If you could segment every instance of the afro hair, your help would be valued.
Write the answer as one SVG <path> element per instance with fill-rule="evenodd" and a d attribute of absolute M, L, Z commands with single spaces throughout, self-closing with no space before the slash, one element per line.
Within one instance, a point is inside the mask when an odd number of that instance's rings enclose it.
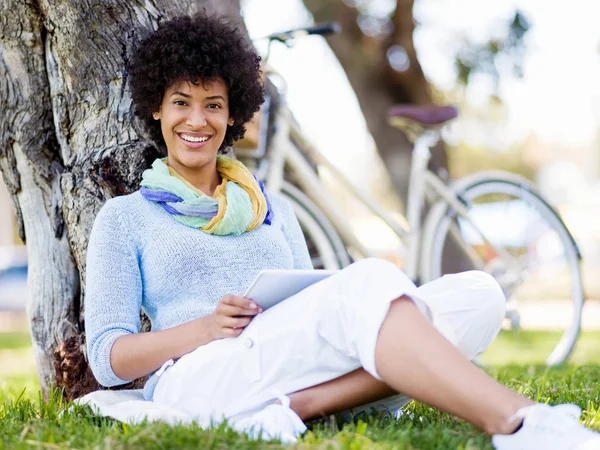
<path fill-rule="evenodd" d="M 246 124 L 264 101 L 264 87 L 262 81 L 260 67 L 260 58 L 239 29 L 231 25 L 225 18 L 199 13 L 193 16 L 178 17 L 161 24 L 158 29 L 140 42 L 129 61 L 127 68 L 135 115 L 141 119 L 151 139 L 163 150 L 166 146 L 161 132 L 160 123 L 152 118 L 152 113 L 158 111 L 166 90 L 175 83 L 181 81 L 189 81 L 196 83 L 223 79 L 228 90 L 230 116 L 234 121 L 233 126 L 228 126 L 220 151 L 230 146 L 244 135 Z"/>

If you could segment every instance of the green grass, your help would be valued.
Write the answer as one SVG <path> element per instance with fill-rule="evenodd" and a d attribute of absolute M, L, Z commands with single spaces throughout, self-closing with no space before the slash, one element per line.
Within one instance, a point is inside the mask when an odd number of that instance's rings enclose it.
<path fill-rule="evenodd" d="M 561 336 L 560 332 L 542 331 L 520 331 L 516 333 L 509 331 L 502 331 L 489 348 L 480 358 L 486 363 L 496 365 L 519 364 L 543 364 L 546 358 L 559 341 Z M 574 350 L 569 360 L 569 364 L 586 364 L 592 362 L 600 363 L 600 331 L 587 331 L 581 333 Z"/>
<path fill-rule="evenodd" d="M 29 333 L 25 332 L 7 332 L 5 333 L 0 333 L 0 350 L 12 350 L 27 349 L 31 347 L 31 338 Z"/>
<path fill-rule="evenodd" d="M 159 423 L 130 426 L 113 420 L 92 415 L 88 409 L 63 404 L 55 394 L 47 403 L 40 399 L 35 373 L 25 372 L 0 378 L 0 449 L 187 449 L 191 448 L 212 449 L 279 449 L 284 447 L 278 442 L 250 441 L 246 436 L 236 433 L 224 426 L 203 430 L 195 426 L 183 427 L 172 427 Z M 350 450 L 373 449 L 456 449 L 471 450 L 492 448 L 488 437 L 470 425 L 451 416 L 413 401 L 407 408 L 407 414 L 398 420 L 382 414 L 358 416 L 352 423 L 343 424 L 334 417 L 310 424 L 309 430 L 293 449 L 346 449 Z M 488 369 L 491 375 L 504 384 L 538 401 L 555 403 L 574 402 L 584 409 L 583 423 L 600 431 L 600 358 L 593 342 L 598 342 L 598 333 L 585 333 L 578 349 L 580 364 L 550 369 L 533 365 L 510 365 Z M 22 344 L 24 336 L 14 335 L 10 338 L 0 335 L 0 343 L 12 352 L 19 352 L 26 357 L 33 357 Z M 501 352 L 511 351 L 505 343 L 497 347 L 496 359 L 501 359 Z M 530 342 L 544 342 L 544 334 L 529 336 Z M 0 366 L 4 363 L 0 355 Z"/>

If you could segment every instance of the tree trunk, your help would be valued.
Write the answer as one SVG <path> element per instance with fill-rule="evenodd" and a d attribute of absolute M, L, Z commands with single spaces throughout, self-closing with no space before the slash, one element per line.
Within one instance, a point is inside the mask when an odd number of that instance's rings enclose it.
<path fill-rule="evenodd" d="M 311 12 L 317 22 L 328 21 L 336 21 L 340 23 L 342 31 L 340 36 L 330 38 L 329 43 L 345 71 L 358 100 L 366 121 L 368 128 L 387 167 L 394 186 L 405 199 L 407 192 L 412 146 L 403 133 L 387 124 L 386 119 L 388 109 L 396 103 L 427 104 L 432 102 L 430 88 L 419 63 L 413 41 L 414 22 L 412 12 L 413 0 L 397 0 L 396 9 L 391 19 L 393 26 L 393 32 L 384 39 L 365 36 L 357 24 L 358 11 L 341 0 L 304 0 L 305 5 Z M 410 63 L 405 71 L 395 71 L 388 62 L 387 55 L 388 48 L 398 44 L 405 50 Z M 430 166 L 436 168 L 447 166 L 445 152 L 440 148 L 435 151 Z"/>
<path fill-rule="evenodd" d="M 21 237 L 27 244 L 29 259 L 29 280 L 31 295 L 26 306 L 31 325 L 31 331 L 40 384 L 45 395 L 53 381 L 66 388 L 87 370 L 83 353 L 83 310 L 85 287 L 85 262 L 87 242 L 95 216 L 107 198 L 136 190 L 143 170 L 158 156 L 158 150 L 142 138 L 135 127 L 124 66 L 132 44 L 140 37 L 140 28 L 155 29 L 160 22 L 178 15 L 195 13 L 202 8 L 234 17 L 242 27 L 239 0 L 148 0 L 113 0 L 92 5 L 82 0 L 0 0 L 0 82 L 0 109 L 3 113 L 0 129 L 0 167 L 15 207 Z M 67 393 L 68 398 L 83 393 L 81 389 Z"/>

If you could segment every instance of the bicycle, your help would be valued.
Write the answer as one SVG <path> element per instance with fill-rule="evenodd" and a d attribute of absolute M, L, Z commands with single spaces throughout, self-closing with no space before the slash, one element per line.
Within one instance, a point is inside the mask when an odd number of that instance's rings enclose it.
<path fill-rule="evenodd" d="M 353 184 L 319 151 L 305 138 L 285 102 L 285 82 L 281 80 L 275 91 L 272 84 L 268 84 L 267 99 L 262 110 L 257 145 L 251 149 L 236 148 L 235 154 L 247 164 L 272 192 L 278 192 L 290 201 L 307 239 L 315 268 L 339 269 L 358 259 L 373 255 L 359 239 L 342 212 L 319 179 L 318 168 L 323 167 L 350 193 L 390 227 L 406 245 L 405 273 L 417 283 L 425 283 L 457 269 L 447 265 L 449 252 L 460 252 L 461 260 L 469 262 L 469 267 L 490 273 L 498 280 L 507 297 L 507 313 L 504 327 L 519 342 L 531 338 L 520 313 L 533 310 L 533 317 L 545 303 L 543 297 L 557 292 L 540 290 L 541 283 L 553 282 L 552 287 L 560 286 L 560 295 L 570 300 L 570 316 L 549 349 L 545 362 L 549 367 L 562 363 L 571 355 L 579 334 L 584 297 L 581 272 L 581 254 L 574 239 L 558 214 L 527 180 L 517 175 L 498 171 L 476 173 L 448 184 L 427 168 L 432 149 L 441 138 L 440 131 L 444 124 L 458 115 L 457 109 L 450 106 L 398 106 L 390 110 L 389 124 L 403 130 L 414 144 L 410 173 L 406 217 L 397 220 L 363 190 Z M 280 75 L 266 64 L 272 42 L 290 43 L 293 39 L 307 35 L 325 35 L 337 31 L 333 23 L 269 34 L 264 70 L 267 83 Z M 498 217 L 507 222 L 500 237 L 491 220 Z M 510 229 L 525 221 L 528 228 L 514 236 L 507 235 Z M 426 202 L 431 208 L 423 221 L 422 212 Z M 518 220 L 510 222 L 510 213 Z"/>

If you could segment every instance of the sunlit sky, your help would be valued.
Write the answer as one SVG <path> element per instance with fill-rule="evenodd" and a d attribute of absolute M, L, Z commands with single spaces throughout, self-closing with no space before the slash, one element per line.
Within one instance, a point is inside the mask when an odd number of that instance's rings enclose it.
<path fill-rule="evenodd" d="M 328 157 L 335 160 L 351 177 L 360 176 L 360 172 L 355 170 L 358 162 L 373 161 L 374 151 L 372 141 L 366 132 L 366 126 L 358 105 L 343 71 L 323 38 L 312 36 L 297 40 L 291 49 L 275 44 L 272 47 L 269 63 L 282 74 L 288 85 L 288 101 L 297 119 L 310 137 Z M 256 38 L 273 32 L 310 24 L 312 19 L 300 0 L 246 0 L 244 11 L 245 22 L 251 37 Z M 264 50 L 264 41 L 257 41 L 257 49 Z M 347 158 L 348 154 L 352 154 L 352 158 Z"/>
<path fill-rule="evenodd" d="M 421 0 L 416 2 L 415 15 L 423 24 L 416 33 L 415 40 L 420 52 L 421 62 L 428 77 L 437 85 L 447 89 L 453 84 L 453 76 L 447 55 L 455 54 L 460 40 L 447 39 L 443 37 L 466 35 L 473 39 L 485 40 L 499 18 L 510 17 L 517 6 L 529 18 L 533 25 L 526 39 L 528 51 L 525 61 L 525 76 L 523 80 L 507 80 L 502 85 L 502 98 L 509 105 L 514 123 L 518 123 L 521 129 L 533 129 L 542 138 L 569 144 L 589 143 L 595 139 L 596 129 L 600 120 L 600 52 L 600 30 L 597 19 L 600 15 L 600 3 L 586 0 L 576 0 L 568 2 L 533 0 L 483 2 L 475 0 Z M 472 86 L 471 92 L 475 94 L 477 86 Z"/>
<path fill-rule="evenodd" d="M 600 28 L 596 23 L 600 14 L 600 2 L 585 0 L 573 0 L 568 3 L 543 0 L 508 0 L 489 2 L 474 0 L 416 0 L 414 13 L 418 24 L 415 41 L 421 64 L 428 79 L 442 90 L 452 87 L 454 80 L 453 60 L 463 36 L 483 41 L 490 37 L 490 31 L 502 27 L 502 20 L 511 18 L 517 6 L 533 24 L 527 38 L 527 54 L 523 80 L 505 79 L 501 85 L 501 96 L 507 107 L 506 143 L 521 138 L 532 131 L 546 144 L 564 147 L 587 147 L 592 154 L 598 146 L 597 137 L 600 113 Z M 370 139 L 363 132 L 364 122 L 342 72 L 321 37 L 299 39 L 293 49 L 275 48 L 270 61 L 285 77 L 289 85 L 289 101 L 296 116 L 315 142 L 336 161 L 349 152 L 370 158 Z M 275 31 L 307 24 L 311 20 L 300 0 L 246 0 L 244 15 L 251 36 L 256 37 Z M 468 99 L 474 104 L 482 103 L 490 92 L 488 79 L 478 78 L 469 86 Z M 480 144 L 486 132 L 470 128 L 468 135 L 460 137 Z M 390 0 L 380 0 L 382 9 L 389 8 Z M 359 164 L 348 164 L 345 170 L 350 171 Z"/>

